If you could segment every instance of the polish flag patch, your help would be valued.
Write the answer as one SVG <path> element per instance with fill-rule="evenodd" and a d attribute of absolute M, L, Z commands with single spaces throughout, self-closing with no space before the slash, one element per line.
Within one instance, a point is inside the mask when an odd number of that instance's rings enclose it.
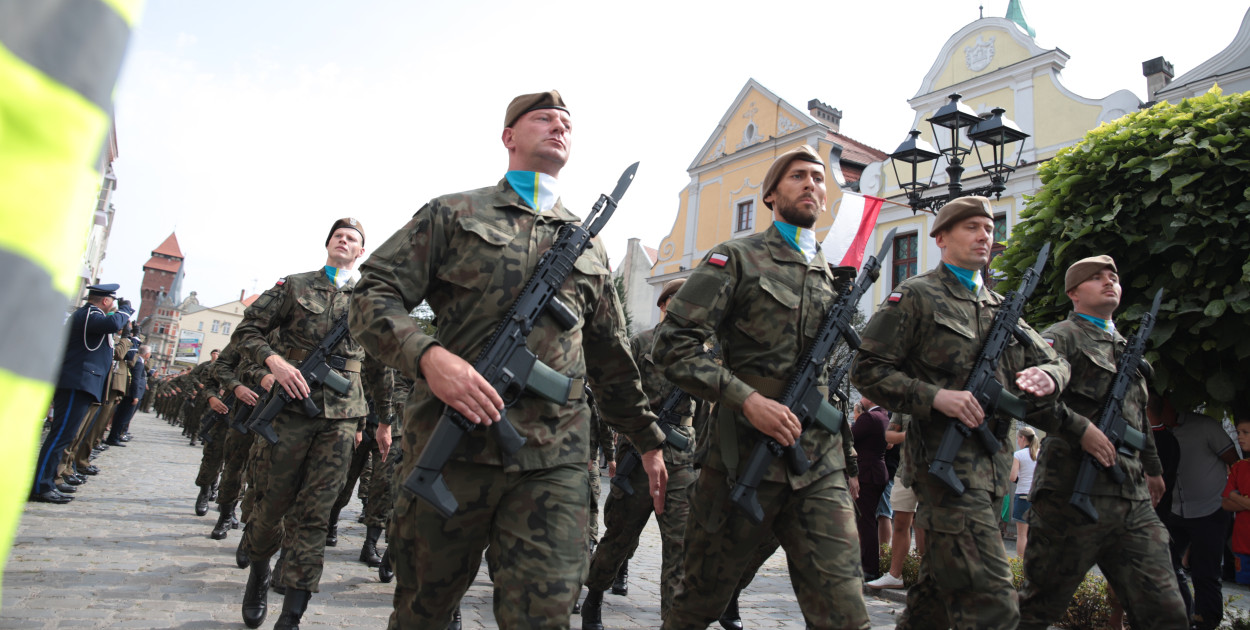
<path fill-rule="evenodd" d="M 282 277 L 277 280 L 276 285 L 280 286 L 284 285 L 286 278 Z"/>
<path fill-rule="evenodd" d="M 890 303 L 896 304 L 900 302 L 902 298 L 901 292 L 893 292 L 888 296 L 887 301 Z"/>
<path fill-rule="evenodd" d="M 715 253 L 710 256 L 707 263 L 723 268 L 726 264 L 728 260 L 728 256 L 724 254 L 719 253 Z"/>
<path fill-rule="evenodd" d="M 1053 338 L 1043 338 L 1043 339 L 1049 346 L 1053 347 L 1053 346 L 1055 342 Z"/>

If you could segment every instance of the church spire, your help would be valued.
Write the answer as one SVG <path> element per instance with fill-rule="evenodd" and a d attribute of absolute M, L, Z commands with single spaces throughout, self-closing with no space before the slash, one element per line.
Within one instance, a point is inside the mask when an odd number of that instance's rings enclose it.
<path fill-rule="evenodd" d="M 1036 37 L 1036 32 L 1027 22 L 1022 4 L 1023 0 L 1009 0 L 1009 4 L 1006 13 L 1006 18 L 1014 22 L 1031 37 Z"/>

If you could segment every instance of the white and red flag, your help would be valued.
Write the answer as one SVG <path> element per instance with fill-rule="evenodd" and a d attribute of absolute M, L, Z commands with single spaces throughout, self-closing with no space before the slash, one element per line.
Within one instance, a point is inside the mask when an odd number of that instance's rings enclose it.
<path fill-rule="evenodd" d="M 827 262 L 836 266 L 851 266 L 858 269 L 862 262 L 884 200 L 880 198 L 847 191 L 843 191 L 835 220 L 821 245 Z"/>

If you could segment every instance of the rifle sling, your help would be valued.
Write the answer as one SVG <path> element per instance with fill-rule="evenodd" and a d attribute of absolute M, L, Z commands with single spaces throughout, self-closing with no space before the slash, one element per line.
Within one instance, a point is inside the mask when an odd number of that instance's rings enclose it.
<path fill-rule="evenodd" d="M 331 368 L 346 372 L 360 373 L 362 365 L 361 361 L 349 359 L 336 355 L 331 355 L 326 359 Z M 285 358 L 290 362 L 302 361 L 308 357 L 311 353 L 310 351 L 300 348 L 289 350 Z"/>

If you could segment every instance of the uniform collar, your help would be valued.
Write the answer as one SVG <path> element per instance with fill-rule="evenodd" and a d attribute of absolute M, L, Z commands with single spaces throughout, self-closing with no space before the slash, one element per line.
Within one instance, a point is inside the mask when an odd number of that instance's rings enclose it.
<path fill-rule="evenodd" d="M 818 244 L 816 254 L 810 262 L 805 259 L 804 255 L 795 249 L 780 232 L 776 225 L 771 225 L 764 233 L 764 242 L 768 249 L 772 258 L 776 261 L 794 263 L 807 267 L 823 269 L 826 274 L 832 277 L 832 273 L 825 261 L 822 251 Z"/>
<path fill-rule="evenodd" d="M 1082 316 L 1074 311 L 1071 311 L 1067 320 L 1074 322 L 1086 337 L 1093 342 L 1113 342 L 1118 345 L 1125 344 L 1126 340 L 1117 330 L 1110 333 Z"/>
<path fill-rule="evenodd" d="M 995 305 L 1001 303 L 1001 297 L 983 285 L 975 298 L 954 272 L 950 271 L 943 262 L 939 262 L 936 270 L 951 297 L 961 300 L 982 303 L 987 303 Z"/>
<path fill-rule="evenodd" d="M 564 207 L 562 199 L 557 199 L 554 206 L 548 211 L 540 212 L 528 206 L 522 197 L 511 187 L 505 175 L 491 192 L 490 204 L 497 208 L 510 207 L 529 214 L 564 222 L 580 222 L 581 218 L 571 213 Z"/>

